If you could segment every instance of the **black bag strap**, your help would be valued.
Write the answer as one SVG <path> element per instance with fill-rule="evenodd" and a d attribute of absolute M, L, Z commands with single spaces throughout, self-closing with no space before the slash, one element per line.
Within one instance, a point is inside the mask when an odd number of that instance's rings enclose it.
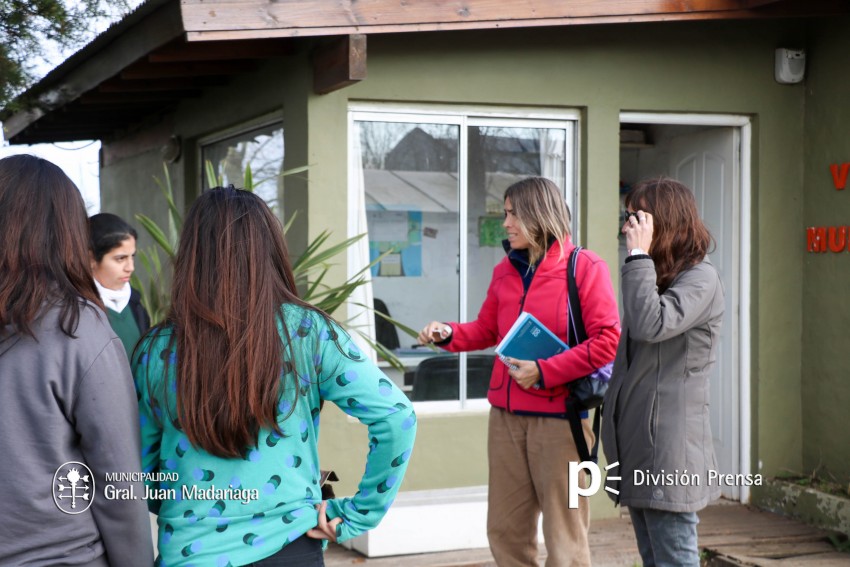
<path fill-rule="evenodd" d="M 583 321 L 580 302 L 576 282 L 576 265 L 581 246 L 576 246 L 571 253 L 568 260 L 566 277 L 567 281 L 568 295 L 567 315 L 568 319 L 568 344 L 572 348 L 583 342 L 587 339 L 586 331 Z M 577 401 L 570 395 L 567 400 L 567 416 L 579 456 L 582 462 L 587 461 L 598 462 L 598 454 L 601 423 L 601 406 L 596 409 L 593 422 L 594 444 L 592 448 L 588 448 L 583 432 L 580 413 L 587 410 L 578 407 Z"/>
<path fill-rule="evenodd" d="M 571 253 L 568 262 L 566 278 L 567 278 L 568 298 L 567 314 L 568 318 L 569 335 L 568 339 L 570 348 L 572 348 L 585 341 L 587 337 L 582 315 L 581 304 L 575 279 L 576 277 L 576 265 L 581 246 L 576 246 Z"/>

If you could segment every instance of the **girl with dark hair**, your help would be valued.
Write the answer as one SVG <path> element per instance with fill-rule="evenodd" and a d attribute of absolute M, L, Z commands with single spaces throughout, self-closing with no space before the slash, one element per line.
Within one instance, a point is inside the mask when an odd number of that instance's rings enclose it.
<path fill-rule="evenodd" d="M 175 263 L 170 312 L 164 324 L 151 330 L 142 340 L 133 360 L 141 417 L 144 470 L 163 474 L 167 482 L 154 485 L 149 505 L 159 513 L 159 554 L 164 565 L 323 566 L 321 540 L 344 541 L 375 527 L 389 508 L 406 470 L 415 435 L 415 416 L 408 398 L 362 354 L 348 336 L 327 314 L 299 299 L 281 225 L 260 197 L 232 187 L 203 192 L 187 213 Z M 365 473 L 354 497 L 322 501 L 317 441 L 321 406 L 327 399 L 368 426 L 370 443 Z"/>
<path fill-rule="evenodd" d="M 699 567 L 700 562 L 697 538 L 698 511 L 720 496 L 720 488 L 709 483 L 708 471 L 717 469 L 709 416 L 709 376 L 716 359 L 724 302 L 723 287 L 718 273 L 707 257 L 713 239 L 700 217 L 692 191 L 673 179 L 661 178 L 640 182 L 627 196 L 622 230 L 630 253 L 622 270 L 624 324 L 611 381 L 604 402 L 603 445 L 608 463 L 619 463 L 619 470 L 612 471 L 623 480 L 609 482 L 612 499 L 629 508 L 644 565 Z M 691 482 L 661 485 L 635 482 L 635 470 L 655 475 L 685 471 Z"/>
<path fill-rule="evenodd" d="M 589 566 L 591 562 L 588 540 L 589 506 L 586 498 L 580 498 L 578 508 L 569 508 L 568 479 L 569 462 L 581 460 L 567 417 L 568 383 L 598 370 L 613 360 L 619 335 L 619 315 L 608 269 L 604 261 L 588 250 L 576 251 L 576 281 L 587 339 L 565 352 L 545 359 L 495 361 L 487 399 L 491 405 L 488 430 L 489 483 L 487 528 L 490 547 L 498 566 L 537 566 L 538 519 L 542 512 L 542 526 L 547 549 L 546 567 Z M 487 294 L 476 320 L 466 323 L 431 322 L 419 333 L 420 344 L 434 343 L 451 352 L 479 350 L 498 345 L 523 310 L 531 314 L 569 345 L 567 264 L 575 248 L 570 239 L 570 214 L 561 190 L 550 180 L 533 176 L 509 186 L 504 195 L 505 258 L 495 267 Z M 588 447 L 593 447 L 596 440 L 585 411 L 580 424 Z"/>
<path fill-rule="evenodd" d="M 89 220 L 91 247 L 91 266 L 95 284 L 106 309 L 110 324 L 123 343 L 129 359 L 137 342 L 150 326 L 150 318 L 141 303 L 140 294 L 130 286 L 129 282 L 134 270 L 137 234 L 135 229 L 118 216 L 110 213 L 101 213 L 92 216 Z"/>
<path fill-rule="evenodd" d="M 153 560 L 148 513 L 142 501 L 107 499 L 105 473 L 140 474 L 138 416 L 127 360 L 121 344 L 108 325 L 86 260 L 89 249 L 85 207 L 77 188 L 56 165 L 31 155 L 17 155 L 0 160 L 0 376 L 3 390 L 0 402 L 0 498 L 4 512 L 0 516 L 0 564 L 43 566 L 76 565 L 98 567 L 113 565 L 148 566 Z M 113 489 L 141 491 L 141 483 L 115 481 Z M 91 469 L 92 475 L 85 474 L 83 465 Z"/>

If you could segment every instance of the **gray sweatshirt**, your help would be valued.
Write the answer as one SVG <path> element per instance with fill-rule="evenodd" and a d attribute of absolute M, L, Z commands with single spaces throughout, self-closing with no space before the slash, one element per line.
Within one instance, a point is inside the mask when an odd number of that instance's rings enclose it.
<path fill-rule="evenodd" d="M 0 566 L 41 566 L 102 564 L 104 556 L 112 566 L 151 566 L 153 562 L 151 530 L 141 482 L 106 482 L 106 473 L 140 473 L 140 447 L 137 402 L 124 348 L 110 327 L 105 314 L 94 306 L 83 307 L 75 340 L 63 334 L 58 325 L 59 309 L 51 308 L 32 326 L 37 339 L 17 333 L 0 342 Z M 90 502 L 76 497 L 76 510 L 70 510 L 70 498 L 56 499 L 70 494 L 69 467 L 59 468 L 72 460 L 91 468 L 94 485 L 90 508 L 81 512 Z M 107 499 L 103 488 L 108 484 L 125 491 L 132 484 L 137 499 Z M 74 487 L 83 494 L 85 481 L 78 480 Z M 66 509 L 79 513 L 71 514 L 61 512 L 57 501 Z M 82 467 L 76 466 L 81 476 L 87 473 Z M 60 493 L 58 484 L 65 485 Z"/>

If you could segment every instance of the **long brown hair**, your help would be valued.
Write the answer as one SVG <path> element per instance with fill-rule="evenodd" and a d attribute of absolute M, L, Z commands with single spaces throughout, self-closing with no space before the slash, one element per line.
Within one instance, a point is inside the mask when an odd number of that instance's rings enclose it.
<path fill-rule="evenodd" d="M 544 177 L 529 177 L 513 184 L 506 189 L 504 199 L 510 199 L 514 214 L 519 222 L 518 228 L 529 242 L 529 261 L 532 265 L 545 255 L 552 237 L 559 242 L 563 255 L 564 243 L 570 232 L 570 212 L 562 193 L 554 182 Z"/>
<path fill-rule="evenodd" d="M 89 242 L 86 209 L 78 189 L 59 167 L 48 161 L 31 155 L 15 155 L 0 160 L 0 329 L 10 324 L 19 333 L 35 336 L 31 326 L 47 306 L 60 305 L 60 327 L 63 333 L 74 339 L 84 299 L 103 308 L 91 274 L 89 263 Z"/>
<path fill-rule="evenodd" d="M 331 321 L 326 314 L 299 299 L 281 224 L 262 199 L 253 193 L 231 187 L 217 187 L 202 194 L 191 207 L 185 220 L 175 264 L 170 310 L 167 321 L 173 328 L 172 340 L 176 342 L 177 412 L 180 425 L 192 443 L 219 457 L 239 457 L 256 444 L 259 429 L 267 426 L 282 435 L 276 419 L 284 359 L 297 363 L 288 344 L 283 342 L 277 326 L 278 321 L 285 326 L 282 310 L 283 304 L 298 304 Z M 297 390 L 295 372 L 286 372 L 283 379 L 293 381 L 292 390 Z"/>
<path fill-rule="evenodd" d="M 663 177 L 641 181 L 626 195 L 625 204 L 635 210 L 644 210 L 653 216 L 653 235 L 649 253 L 654 262 L 657 275 L 657 285 L 662 291 L 667 289 L 678 274 L 702 261 L 714 245 L 714 239 L 700 217 L 693 192 L 685 185 L 675 180 Z"/>

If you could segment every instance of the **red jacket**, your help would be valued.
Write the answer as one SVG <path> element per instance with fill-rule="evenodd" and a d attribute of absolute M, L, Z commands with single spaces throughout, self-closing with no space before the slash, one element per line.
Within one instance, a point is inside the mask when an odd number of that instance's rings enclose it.
<path fill-rule="evenodd" d="M 491 375 L 488 399 L 493 406 L 522 414 L 564 414 L 568 391 L 565 384 L 590 373 L 614 359 L 620 335 L 619 313 L 607 265 L 593 251 L 581 250 L 576 267 L 576 281 L 588 340 L 558 355 L 536 361 L 542 373 L 544 388 L 523 390 L 509 375 L 507 367 L 497 359 Z M 556 240 L 536 269 L 526 293 L 519 271 L 507 257 L 495 266 L 485 300 L 475 321 L 463 324 L 451 323 L 452 331 L 449 342 L 439 346 L 454 352 L 486 349 L 498 344 L 523 310 L 529 312 L 567 343 L 567 305 L 568 297 L 566 275 L 567 261 L 574 245 L 567 240 L 563 258 L 559 259 L 561 248 Z"/>

